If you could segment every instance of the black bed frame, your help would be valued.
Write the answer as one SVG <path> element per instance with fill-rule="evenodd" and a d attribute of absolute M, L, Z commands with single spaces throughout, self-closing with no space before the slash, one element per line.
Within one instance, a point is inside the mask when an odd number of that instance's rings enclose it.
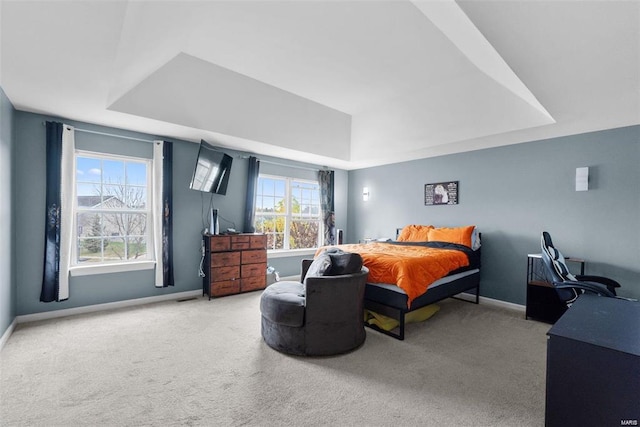
<path fill-rule="evenodd" d="M 393 290 L 389 290 L 367 283 L 365 290 L 364 305 L 366 310 L 367 309 L 399 321 L 399 332 L 395 333 L 382 329 L 376 325 L 372 325 L 365 322 L 365 326 L 390 336 L 399 340 L 404 340 L 405 330 L 405 315 L 410 312 L 450 297 L 456 299 L 467 302 L 479 303 L 480 289 L 480 271 L 432 288 L 412 301 L 411 308 L 407 308 L 407 295 Z M 456 295 L 475 288 L 475 301 L 456 297 Z M 401 230 L 402 229 L 396 229 L 396 239 Z"/>
<path fill-rule="evenodd" d="M 399 340 L 404 340 L 405 330 L 405 315 L 410 312 L 450 297 L 468 302 L 479 303 L 480 280 L 480 272 L 478 272 L 430 289 L 425 293 L 413 301 L 409 310 L 407 307 L 407 299 L 405 294 L 399 294 L 398 292 L 377 287 L 374 290 L 374 285 L 367 283 L 365 291 L 364 307 L 367 309 L 399 321 L 399 333 L 384 330 L 376 325 L 372 325 L 365 322 L 365 325 L 384 334 L 388 335 Z M 466 299 L 458 298 L 455 296 L 461 293 L 475 288 L 475 301 L 470 301 Z M 389 297 L 393 296 L 394 301 L 384 297 L 387 292 Z M 398 298 L 398 295 L 403 295 L 405 298 Z"/>

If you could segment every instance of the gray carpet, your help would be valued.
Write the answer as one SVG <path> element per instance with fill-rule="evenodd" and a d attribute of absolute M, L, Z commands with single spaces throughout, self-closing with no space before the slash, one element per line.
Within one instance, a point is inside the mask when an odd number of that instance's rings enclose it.
<path fill-rule="evenodd" d="M 401 342 L 368 329 L 365 344 L 350 354 L 325 358 L 301 358 L 281 354 L 264 345 L 260 335 L 259 292 L 210 300 L 200 299 L 182 302 L 169 302 L 19 325 L 0 354 L 0 426 L 55 425 L 156 426 L 179 425 L 341 425 L 542 426 L 544 422 L 546 335 L 549 325 L 524 320 L 519 313 L 453 300 L 440 302 L 441 310 L 427 322 L 407 325 L 406 340 Z"/>

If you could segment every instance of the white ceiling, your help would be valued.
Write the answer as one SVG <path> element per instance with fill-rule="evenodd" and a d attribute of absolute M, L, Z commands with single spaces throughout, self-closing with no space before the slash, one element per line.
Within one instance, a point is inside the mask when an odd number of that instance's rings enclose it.
<path fill-rule="evenodd" d="M 0 0 L 0 84 L 16 109 L 192 141 L 205 139 L 219 146 L 346 169 L 351 169 L 622 126 L 640 124 L 640 1 L 457 1 L 18 1 Z"/>

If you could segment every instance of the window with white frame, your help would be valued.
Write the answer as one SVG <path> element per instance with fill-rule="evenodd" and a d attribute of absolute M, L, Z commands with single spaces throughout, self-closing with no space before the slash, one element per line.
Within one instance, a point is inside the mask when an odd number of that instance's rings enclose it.
<path fill-rule="evenodd" d="M 111 155 L 77 150 L 75 156 L 76 167 L 75 182 L 76 190 L 75 217 L 76 221 L 75 236 L 75 255 L 72 265 L 83 266 L 116 263 L 127 263 L 153 259 L 150 230 L 152 222 L 151 195 L 150 182 L 151 160 L 142 158 Z"/>
<path fill-rule="evenodd" d="M 260 174 L 256 194 L 255 226 L 256 232 L 267 234 L 267 250 L 286 250 L 318 248 L 322 233 L 319 183 L 316 181 Z"/>

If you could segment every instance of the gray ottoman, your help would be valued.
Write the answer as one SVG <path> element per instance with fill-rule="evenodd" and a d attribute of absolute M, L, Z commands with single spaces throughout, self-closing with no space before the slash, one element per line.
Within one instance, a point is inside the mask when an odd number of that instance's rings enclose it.
<path fill-rule="evenodd" d="M 293 354 L 304 355 L 304 319 L 305 307 L 304 284 L 296 282 L 284 281 L 274 283 L 266 288 L 261 296 L 260 307 L 262 315 L 262 335 L 266 343 L 271 347 L 283 352 Z"/>

